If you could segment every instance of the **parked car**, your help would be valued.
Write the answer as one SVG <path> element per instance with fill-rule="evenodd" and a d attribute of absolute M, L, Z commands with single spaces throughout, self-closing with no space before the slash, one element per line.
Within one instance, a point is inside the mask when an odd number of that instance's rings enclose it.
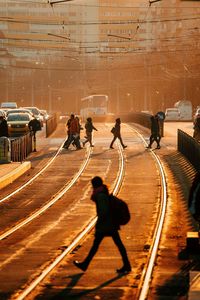
<path fill-rule="evenodd" d="M 33 117 L 34 117 L 33 113 L 29 110 L 28 109 L 18 108 L 16 109 L 10 109 L 6 111 L 6 116 L 7 116 L 12 113 L 12 114 L 15 113 L 28 113 Z"/>
<path fill-rule="evenodd" d="M 165 112 L 165 121 L 179 121 L 181 117 L 181 113 L 180 113 L 179 109 L 175 108 L 167 108 Z"/>
<path fill-rule="evenodd" d="M 31 111 L 36 119 L 40 121 L 41 127 L 43 127 L 43 123 L 44 123 L 42 114 L 41 114 L 40 110 L 36 107 L 24 107 L 22 108 L 27 109 Z"/>
<path fill-rule="evenodd" d="M 12 114 L 10 113 L 7 118 L 8 130 L 9 137 L 14 137 L 23 135 L 29 132 L 29 122 L 34 118 L 28 113 L 14 113 Z"/>
<path fill-rule="evenodd" d="M 3 109 L 7 109 L 5 110 L 9 109 L 13 109 L 17 108 L 17 103 L 15 102 L 2 102 L 1 105 L 2 110 Z"/>
<path fill-rule="evenodd" d="M 46 121 L 49 117 L 49 115 L 46 110 L 40 110 L 41 113 L 43 117 L 44 121 Z"/>

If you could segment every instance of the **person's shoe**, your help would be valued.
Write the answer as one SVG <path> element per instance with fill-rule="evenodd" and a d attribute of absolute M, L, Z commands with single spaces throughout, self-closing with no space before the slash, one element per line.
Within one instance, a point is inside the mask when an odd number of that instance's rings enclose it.
<path fill-rule="evenodd" d="M 84 149 L 82 147 L 77 147 L 76 150 Z"/>
<path fill-rule="evenodd" d="M 117 268 L 117 273 L 123 274 L 127 274 L 127 273 L 131 272 L 131 266 L 123 266 L 122 268 L 118 269 Z"/>
<path fill-rule="evenodd" d="M 87 266 L 83 263 L 80 262 L 76 260 L 72 262 L 74 263 L 74 265 L 83 271 L 86 271 L 87 270 Z"/>
<path fill-rule="evenodd" d="M 110 149 L 114 149 L 114 147 L 110 146 Z"/>
<path fill-rule="evenodd" d="M 90 147 L 94 147 L 94 145 L 90 145 Z"/>
<path fill-rule="evenodd" d="M 151 149 L 151 146 L 149 145 L 145 148 L 147 149 Z"/>
<path fill-rule="evenodd" d="M 127 145 L 125 145 L 124 144 L 123 149 L 127 148 Z"/>
<path fill-rule="evenodd" d="M 157 145 L 156 149 L 160 149 L 162 147 L 158 146 Z"/>

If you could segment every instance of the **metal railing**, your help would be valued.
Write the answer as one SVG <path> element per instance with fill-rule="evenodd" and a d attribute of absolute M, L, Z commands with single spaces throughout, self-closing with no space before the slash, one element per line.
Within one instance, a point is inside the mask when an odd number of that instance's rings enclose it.
<path fill-rule="evenodd" d="M 200 171 L 200 144 L 192 137 L 183 131 L 179 129 L 178 128 L 178 133 L 177 137 L 178 139 L 177 143 L 178 147 L 178 151 L 180 152 L 186 157 L 196 170 Z"/>
<path fill-rule="evenodd" d="M 46 121 L 46 137 L 47 137 L 53 133 L 57 127 L 58 121 L 58 117 L 56 113 L 55 114 L 49 117 Z"/>
<path fill-rule="evenodd" d="M 11 161 L 16 162 L 22 162 L 32 151 L 33 144 L 32 140 L 32 135 L 29 131 L 27 134 L 16 139 L 10 140 L 11 148 Z"/>

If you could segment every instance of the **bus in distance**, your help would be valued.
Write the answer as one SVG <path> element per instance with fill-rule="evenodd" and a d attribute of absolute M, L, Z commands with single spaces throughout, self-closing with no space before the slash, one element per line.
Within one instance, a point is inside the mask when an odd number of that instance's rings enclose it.
<path fill-rule="evenodd" d="M 108 97 L 107 95 L 99 94 L 94 94 L 96 95 L 92 95 L 82 98 L 81 100 L 81 104 L 80 115 L 83 120 L 85 120 L 89 117 L 91 117 L 97 119 L 101 119 L 101 118 L 106 116 L 108 112 Z"/>

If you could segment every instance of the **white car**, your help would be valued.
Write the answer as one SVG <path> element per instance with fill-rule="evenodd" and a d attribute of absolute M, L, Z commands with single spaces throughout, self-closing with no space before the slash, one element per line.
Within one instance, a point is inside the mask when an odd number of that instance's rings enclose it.
<path fill-rule="evenodd" d="M 179 110 L 180 109 L 174 108 L 167 108 L 165 112 L 165 121 L 179 121 L 181 118 L 181 114 Z"/>

